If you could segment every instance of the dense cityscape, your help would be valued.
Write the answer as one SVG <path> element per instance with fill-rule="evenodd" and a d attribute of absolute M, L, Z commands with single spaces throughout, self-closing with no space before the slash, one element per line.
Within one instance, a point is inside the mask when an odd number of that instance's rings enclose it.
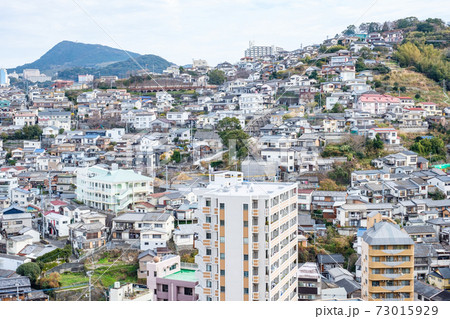
<path fill-rule="evenodd" d="M 190 65 L 177 65 L 155 55 L 144 55 L 100 45 L 62 41 L 36 61 L 14 68 L 0 68 L 0 301 L 343 301 L 450 301 L 450 122 L 450 101 L 447 91 L 450 86 L 449 24 L 438 18 L 420 19 L 410 17 L 396 20 L 351 25 L 317 44 L 301 45 L 291 52 L 273 44 L 250 41 L 240 60 L 210 65 L 205 57 L 193 59 Z"/>

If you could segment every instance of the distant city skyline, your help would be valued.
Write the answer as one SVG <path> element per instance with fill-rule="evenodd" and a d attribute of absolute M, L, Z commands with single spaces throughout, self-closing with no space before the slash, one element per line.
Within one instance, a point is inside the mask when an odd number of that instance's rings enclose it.
<path fill-rule="evenodd" d="M 385 0 L 363 1 L 350 0 L 337 5 L 335 1 L 327 0 L 319 2 L 311 1 L 280 0 L 275 2 L 267 0 L 233 0 L 225 1 L 211 0 L 207 1 L 193 0 L 160 0 L 148 2 L 137 1 L 99 0 L 94 2 L 85 0 L 58 2 L 48 0 L 36 1 L 26 0 L 19 2 L 9 2 L 2 4 L 0 32 L 2 43 L 0 54 L 0 68 L 11 68 L 35 61 L 60 41 L 66 40 L 95 44 L 100 44 L 144 54 L 156 54 L 178 65 L 191 64 L 193 58 L 207 60 L 208 64 L 213 66 L 221 62 L 227 61 L 232 63 L 244 56 L 244 52 L 251 40 L 257 45 L 274 45 L 289 50 L 295 50 L 301 46 L 321 42 L 325 39 L 343 31 L 347 26 L 353 24 L 357 26 L 364 22 L 378 22 L 391 21 L 410 16 L 415 16 L 420 19 L 439 18 L 449 22 L 448 10 L 442 10 L 443 1 L 430 0 L 426 2 L 415 0 L 393 2 Z"/>

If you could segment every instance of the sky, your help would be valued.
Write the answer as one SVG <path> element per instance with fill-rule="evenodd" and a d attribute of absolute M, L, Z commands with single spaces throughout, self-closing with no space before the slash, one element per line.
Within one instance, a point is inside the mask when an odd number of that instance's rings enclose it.
<path fill-rule="evenodd" d="M 255 45 L 274 45 L 293 51 L 301 46 L 320 42 L 341 32 L 350 24 L 359 25 L 363 22 L 377 22 L 392 21 L 403 17 L 414 16 L 420 18 L 437 17 L 450 22 L 450 3 L 442 0 L 345 0 L 144 0 L 23 0 L 18 1 L 2 1 L 0 12 L 0 67 L 10 68 L 34 61 L 59 42 L 65 40 L 104 45 L 144 54 L 156 54 L 178 65 L 191 64 L 193 59 L 206 59 L 210 66 L 226 61 L 234 63 L 241 58 L 250 41 L 254 41 Z"/>

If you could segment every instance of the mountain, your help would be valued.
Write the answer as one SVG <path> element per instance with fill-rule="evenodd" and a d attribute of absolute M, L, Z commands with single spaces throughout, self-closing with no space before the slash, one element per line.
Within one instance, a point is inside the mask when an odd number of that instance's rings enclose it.
<path fill-rule="evenodd" d="M 11 70 L 20 73 L 25 69 L 39 69 L 40 71 L 49 75 L 57 71 L 63 70 L 76 67 L 82 67 L 94 68 L 107 65 L 113 63 L 127 60 L 131 56 L 135 58 L 139 57 L 141 55 L 136 53 L 127 51 L 127 53 L 122 50 L 109 47 L 97 44 L 89 44 L 66 41 L 62 41 L 56 45 L 36 61 L 23 65 Z"/>
<path fill-rule="evenodd" d="M 127 77 L 143 68 L 148 70 L 150 72 L 162 73 L 167 67 L 173 64 L 158 56 L 148 54 L 150 55 L 142 55 L 133 59 L 130 58 L 124 61 L 113 63 L 103 67 L 93 68 L 81 67 L 77 67 L 64 70 L 58 72 L 57 79 L 77 81 L 78 75 L 81 74 L 92 74 L 96 76 L 109 76 L 114 75 L 123 78 Z"/>
<path fill-rule="evenodd" d="M 129 75 L 134 71 L 138 71 L 143 68 L 151 72 L 161 73 L 168 67 L 173 64 L 162 58 L 158 56 L 149 54 L 147 55 L 143 55 L 138 57 L 133 60 L 131 58 L 125 61 L 115 63 L 107 66 L 98 70 L 101 75 L 116 75 L 120 77 L 125 77 Z"/>

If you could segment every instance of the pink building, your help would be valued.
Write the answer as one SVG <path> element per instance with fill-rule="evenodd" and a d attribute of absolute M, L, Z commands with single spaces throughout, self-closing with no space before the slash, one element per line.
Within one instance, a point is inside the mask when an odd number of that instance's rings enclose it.
<path fill-rule="evenodd" d="M 161 257 L 155 257 L 150 261 L 146 261 L 147 271 L 147 286 L 149 289 L 154 291 L 154 301 L 194 301 L 198 300 L 198 295 L 195 294 L 195 287 L 198 283 L 195 273 L 195 264 L 188 268 L 181 268 L 180 256 L 176 255 L 166 255 Z"/>
<path fill-rule="evenodd" d="M 358 100 L 356 105 L 356 109 L 360 110 L 360 111 L 378 115 L 385 114 L 388 107 L 393 106 L 400 106 L 401 102 L 399 98 L 388 95 L 376 94 L 362 94 Z"/>

